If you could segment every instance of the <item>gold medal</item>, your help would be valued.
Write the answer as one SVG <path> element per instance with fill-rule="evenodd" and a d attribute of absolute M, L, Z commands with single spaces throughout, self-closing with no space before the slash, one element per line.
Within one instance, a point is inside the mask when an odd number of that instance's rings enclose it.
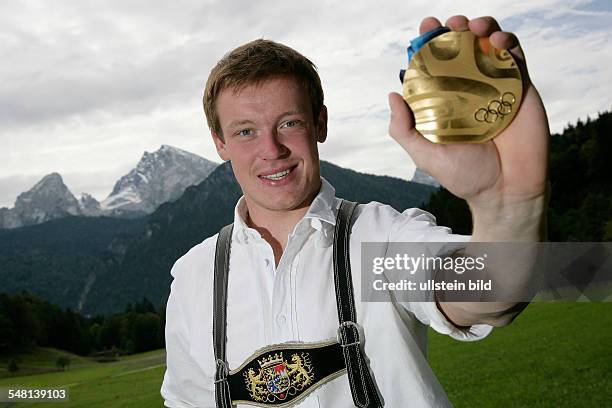
<path fill-rule="evenodd" d="M 487 37 L 477 38 L 470 31 L 458 32 L 451 31 L 440 35 L 429 41 L 413 56 L 403 78 L 403 97 L 414 112 L 416 127 L 426 138 L 435 143 L 482 143 L 495 137 L 512 121 L 521 104 L 523 88 L 520 71 L 514 58 L 508 51 L 494 48 Z"/>

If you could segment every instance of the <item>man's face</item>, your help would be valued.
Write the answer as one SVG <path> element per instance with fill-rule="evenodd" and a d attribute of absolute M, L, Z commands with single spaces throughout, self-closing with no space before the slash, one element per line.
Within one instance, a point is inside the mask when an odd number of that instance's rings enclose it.
<path fill-rule="evenodd" d="M 309 96 L 292 77 L 274 77 L 258 84 L 248 85 L 237 93 L 232 89 L 225 89 L 219 94 L 216 103 L 223 139 L 213 131 L 213 138 L 220 157 L 224 160 L 230 160 L 235 176 L 243 191 L 250 212 L 287 211 L 309 206 L 320 187 L 320 173 L 317 143 L 325 141 L 327 129 L 327 114 L 325 106 L 319 114 L 316 123 L 313 117 Z"/>

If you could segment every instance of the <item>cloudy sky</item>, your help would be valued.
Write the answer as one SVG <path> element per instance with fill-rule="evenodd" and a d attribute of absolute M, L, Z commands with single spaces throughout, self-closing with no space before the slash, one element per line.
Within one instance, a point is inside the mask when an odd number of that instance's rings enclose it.
<path fill-rule="evenodd" d="M 202 89 L 211 68 L 226 51 L 260 36 L 285 43 L 307 55 L 318 66 L 330 115 L 329 138 L 320 148 L 323 159 L 361 171 L 410 178 L 415 168 L 408 156 L 387 135 L 388 115 L 387 92 L 401 89 L 397 71 L 406 65 L 405 46 L 417 33 L 420 19 L 433 14 L 444 21 L 453 14 L 496 16 L 505 30 L 517 32 L 526 52 L 532 79 L 540 91 L 547 107 L 553 132 L 561 132 L 566 124 L 611 108 L 609 93 L 612 80 L 612 4 L 609 0 L 450 1 L 348 1 L 288 2 L 272 1 L 61 1 L 9 0 L 0 2 L 0 126 L 0 206 L 12 206 L 17 195 L 26 190 L 48 172 L 59 172 L 75 196 L 87 191 L 100 200 L 107 196 L 116 180 L 135 166 L 143 152 L 157 150 L 161 144 L 174 145 L 218 162 L 201 109 Z"/>

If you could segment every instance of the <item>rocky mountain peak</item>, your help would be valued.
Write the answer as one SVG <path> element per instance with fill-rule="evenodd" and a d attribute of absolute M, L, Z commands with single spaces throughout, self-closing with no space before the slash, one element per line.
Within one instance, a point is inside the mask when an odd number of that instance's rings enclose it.
<path fill-rule="evenodd" d="M 182 194 L 187 187 L 199 183 L 207 177 L 217 165 L 197 155 L 169 145 L 162 145 L 157 151 L 144 153 L 135 168 L 121 178 L 115 185 L 110 196 L 101 202 L 101 210 L 114 212 L 115 216 L 145 214 L 153 212 L 162 203 L 175 200 Z"/>
<path fill-rule="evenodd" d="M 417 168 L 411 180 L 413 182 L 421 184 L 428 185 L 435 187 L 440 187 L 440 185 L 438 181 L 427 173 L 422 170 L 418 168 Z"/>
<path fill-rule="evenodd" d="M 76 202 L 76 198 L 72 194 L 64 183 L 60 174 L 54 172 L 45 176 L 29 190 L 19 195 L 16 201 L 15 207 L 26 205 L 31 202 L 49 199 L 56 199 L 62 201 Z"/>
<path fill-rule="evenodd" d="M 101 211 L 100 204 L 94 197 L 87 193 L 83 193 L 79 201 L 80 208 L 82 215 L 89 216 L 97 216 L 101 215 Z"/>
<path fill-rule="evenodd" d="M 163 203 L 175 200 L 182 195 L 187 187 L 201 183 L 218 165 L 197 155 L 169 145 L 162 145 L 157 151 L 144 153 L 135 168 L 117 181 L 110 196 L 101 202 L 85 192 L 78 201 L 64 183 L 60 174 L 56 172 L 46 175 L 29 190 L 19 195 L 13 208 L 0 208 L 0 228 L 13 228 L 40 223 L 71 215 L 94 216 L 129 217 L 141 216 L 152 212 Z"/>
<path fill-rule="evenodd" d="M 79 203 L 64 183 L 62 178 L 59 174 L 54 172 L 49 174 L 44 177 L 29 190 L 19 195 L 12 210 L 13 214 L 13 218 L 17 220 L 13 227 L 36 224 L 65 216 L 79 214 Z"/>
<path fill-rule="evenodd" d="M 56 172 L 53 172 L 45 176 L 30 189 L 27 193 L 31 194 L 38 191 L 43 191 L 46 189 L 67 189 L 60 174 Z"/>

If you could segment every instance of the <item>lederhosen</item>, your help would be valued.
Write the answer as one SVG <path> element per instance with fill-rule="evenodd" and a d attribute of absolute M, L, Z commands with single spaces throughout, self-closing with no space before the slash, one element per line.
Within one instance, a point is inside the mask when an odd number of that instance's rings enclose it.
<path fill-rule="evenodd" d="M 233 224 L 226 226 L 220 231 L 217 241 L 215 259 L 213 323 L 214 352 L 216 361 L 215 396 L 217 408 L 229 408 L 238 403 L 266 407 L 287 407 L 302 400 L 305 396 L 324 383 L 347 372 L 353 400 L 357 408 L 376 408 L 384 406 L 368 367 L 357 324 L 350 265 L 349 250 L 350 230 L 356 203 L 343 200 L 339 209 L 334 233 L 333 254 L 334 277 L 339 326 L 336 340 L 314 343 L 285 343 L 267 346 L 257 351 L 238 368 L 230 371 L 226 358 L 226 319 L 228 274 Z"/>

